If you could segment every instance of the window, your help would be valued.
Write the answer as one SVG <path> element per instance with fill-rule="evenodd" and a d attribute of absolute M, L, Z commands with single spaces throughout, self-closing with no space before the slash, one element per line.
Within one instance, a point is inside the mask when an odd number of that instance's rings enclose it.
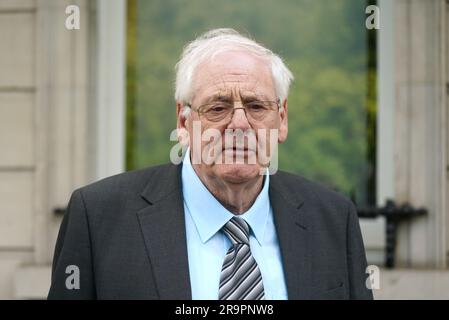
<path fill-rule="evenodd" d="M 286 143 L 279 147 L 279 169 L 294 172 L 323 183 L 349 196 L 359 205 L 375 205 L 376 113 L 376 77 L 375 34 L 365 28 L 365 8 L 373 1 L 347 0 L 332 1 L 290 0 L 261 0 L 256 2 L 234 1 L 213 1 L 192 0 L 183 2 L 172 0 L 128 0 L 127 107 L 126 160 L 127 170 L 168 162 L 170 149 L 174 143 L 169 141 L 170 132 L 176 127 L 175 104 L 173 96 L 174 66 L 185 44 L 207 30 L 218 27 L 231 27 L 250 35 L 283 57 L 296 78 L 291 88 L 289 99 L 289 136 Z"/>

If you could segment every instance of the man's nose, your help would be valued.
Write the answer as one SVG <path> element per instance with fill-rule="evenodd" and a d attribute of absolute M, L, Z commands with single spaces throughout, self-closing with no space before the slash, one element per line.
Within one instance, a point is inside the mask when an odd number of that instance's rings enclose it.
<path fill-rule="evenodd" d="M 234 108 L 234 112 L 230 123 L 228 127 L 231 129 L 246 129 L 251 128 L 251 126 L 248 119 L 242 104 L 240 103 L 235 103 Z"/>

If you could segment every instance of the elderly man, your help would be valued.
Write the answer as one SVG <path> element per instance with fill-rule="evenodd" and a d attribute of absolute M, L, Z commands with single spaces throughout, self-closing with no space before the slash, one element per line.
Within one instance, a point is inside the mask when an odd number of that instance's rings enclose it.
<path fill-rule="evenodd" d="M 279 171 L 272 167 L 278 144 L 287 139 L 287 95 L 292 75 L 279 57 L 266 48 L 230 29 L 216 29 L 202 35 L 186 47 L 178 64 L 176 82 L 177 130 L 180 144 L 187 152 L 181 164 L 169 164 L 114 176 L 74 191 L 60 230 L 54 256 L 52 282 L 48 298 L 103 299 L 211 299 L 231 300 L 292 299 L 372 299 L 372 293 L 366 286 L 367 278 L 365 253 L 355 208 L 349 199 L 298 176 Z"/>

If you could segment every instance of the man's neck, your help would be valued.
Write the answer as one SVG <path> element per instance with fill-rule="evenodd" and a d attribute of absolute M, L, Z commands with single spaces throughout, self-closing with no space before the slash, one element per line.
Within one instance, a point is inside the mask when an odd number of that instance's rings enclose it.
<path fill-rule="evenodd" d="M 243 214 L 245 212 L 252 206 L 263 187 L 264 179 L 264 175 L 258 175 L 253 179 L 244 183 L 234 184 L 236 183 L 231 183 L 221 180 L 209 177 L 199 171 L 196 165 L 192 165 L 198 177 L 215 198 L 229 211 L 237 215 Z"/>

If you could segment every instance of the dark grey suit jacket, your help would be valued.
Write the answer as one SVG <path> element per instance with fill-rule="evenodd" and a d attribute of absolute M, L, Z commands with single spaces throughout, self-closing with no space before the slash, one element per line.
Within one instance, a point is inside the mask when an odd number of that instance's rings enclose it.
<path fill-rule="evenodd" d="M 120 174 L 89 185 L 75 191 L 72 196 L 61 226 L 55 249 L 52 274 L 52 282 L 48 297 L 52 299 L 191 299 L 191 294 L 181 180 L 181 166 L 169 164 L 156 167 Z M 372 299 L 372 292 L 366 288 L 366 259 L 356 211 L 352 203 L 340 195 L 298 176 L 283 172 L 279 172 L 270 177 L 269 194 L 274 213 L 274 219 L 281 250 L 284 271 L 289 299 Z M 72 273 L 65 268 L 70 265 L 78 266 L 80 273 L 80 289 L 67 289 L 66 280 Z"/>

